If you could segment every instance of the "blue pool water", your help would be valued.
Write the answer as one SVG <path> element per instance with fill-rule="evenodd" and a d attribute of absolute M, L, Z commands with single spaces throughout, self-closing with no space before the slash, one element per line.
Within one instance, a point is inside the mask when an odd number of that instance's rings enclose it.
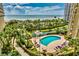
<path fill-rule="evenodd" d="M 61 39 L 61 37 L 57 36 L 47 36 L 43 38 L 40 40 L 40 43 L 46 46 L 50 43 L 57 40 Z"/>

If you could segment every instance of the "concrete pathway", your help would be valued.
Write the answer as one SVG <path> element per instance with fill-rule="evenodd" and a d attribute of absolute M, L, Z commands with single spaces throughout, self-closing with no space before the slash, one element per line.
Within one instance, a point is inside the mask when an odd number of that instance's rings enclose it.
<path fill-rule="evenodd" d="M 14 45 L 15 48 L 21 56 L 29 56 L 20 46 L 16 43 L 16 39 L 15 38 Z"/>
<path fill-rule="evenodd" d="M 30 56 L 20 47 L 15 47 L 15 48 L 19 53 L 20 54 L 22 55 L 20 56 Z"/>

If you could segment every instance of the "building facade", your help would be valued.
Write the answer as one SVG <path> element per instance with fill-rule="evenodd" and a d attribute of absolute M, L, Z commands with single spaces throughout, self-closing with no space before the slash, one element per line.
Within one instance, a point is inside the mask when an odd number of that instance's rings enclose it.
<path fill-rule="evenodd" d="M 69 26 L 68 33 L 68 37 L 69 35 L 73 38 L 75 38 L 79 37 L 79 3 L 71 3 L 70 6 L 70 10 L 69 8 L 70 12 L 68 14 Z M 67 16 L 66 15 L 66 17 L 67 17 Z"/>
<path fill-rule="evenodd" d="M 0 2 L 0 31 L 4 28 L 5 24 L 4 17 L 4 13 L 2 4 Z"/>
<path fill-rule="evenodd" d="M 70 20 L 69 19 L 70 8 L 71 4 L 69 3 L 65 3 L 65 15 L 64 19 L 66 20 Z"/>

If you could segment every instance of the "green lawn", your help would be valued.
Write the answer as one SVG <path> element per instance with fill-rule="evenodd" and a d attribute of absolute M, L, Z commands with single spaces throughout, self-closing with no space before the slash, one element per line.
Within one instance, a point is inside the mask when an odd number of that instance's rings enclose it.
<path fill-rule="evenodd" d="M 46 32 L 50 30 L 54 30 L 58 28 L 62 29 L 62 27 L 66 27 L 67 29 L 68 25 L 66 25 L 64 26 L 58 27 L 50 29 L 45 29 L 40 31 L 45 32 Z"/>

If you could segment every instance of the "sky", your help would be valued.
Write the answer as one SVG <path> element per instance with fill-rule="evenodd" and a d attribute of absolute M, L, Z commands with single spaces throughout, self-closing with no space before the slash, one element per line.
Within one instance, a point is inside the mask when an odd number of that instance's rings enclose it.
<path fill-rule="evenodd" d="M 5 15 L 64 15 L 64 3 L 4 3 L 3 6 Z"/>

